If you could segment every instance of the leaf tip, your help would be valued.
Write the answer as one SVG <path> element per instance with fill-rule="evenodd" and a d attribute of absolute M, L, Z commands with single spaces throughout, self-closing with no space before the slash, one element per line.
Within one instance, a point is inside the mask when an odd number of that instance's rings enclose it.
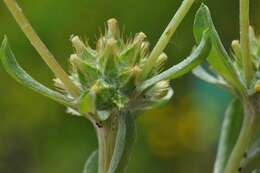
<path fill-rule="evenodd" d="M 208 6 L 204 3 L 201 3 L 201 4 L 200 8 L 204 8 Z"/>
<path fill-rule="evenodd" d="M 5 49 L 7 48 L 8 43 L 8 39 L 6 35 L 4 35 L 4 38 L 1 44 L 0 51 L 0 60 L 2 60 L 4 56 Z"/>
<path fill-rule="evenodd" d="M 207 5 L 203 3 L 202 3 L 199 9 L 196 14 L 196 16 L 202 13 L 202 14 L 206 15 L 204 14 L 210 15 L 210 11 Z"/>
<path fill-rule="evenodd" d="M 7 35 L 4 35 L 4 38 L 2 42 L 0 50 L 1 49 L 2 51 L 5 47 L 6 49 L 6 47 L 8 43 L 8 39 Z"/>

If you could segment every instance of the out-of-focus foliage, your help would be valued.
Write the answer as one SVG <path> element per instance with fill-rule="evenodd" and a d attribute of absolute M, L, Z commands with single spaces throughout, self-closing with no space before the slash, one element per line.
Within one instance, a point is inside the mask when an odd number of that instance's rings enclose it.
<path fill-rule="evenodd" d="M 65 173 L 80 172 L 83 168 L 85 159 L 96 147 L 95 133 L 88 120 L 67 115 L 63 107 L 19 85 L 7 75 L 1 67 L 0 74 L 0 172 L 7 173 L 30 173 L 61 172 Z M 147 171 L 151 173 L 194 172 L 208 172 L 212 169 L 220 126 L 225 109 L 229 100 L 229 96 L 221 90 L 197 80 L 192 75 L 188 75 L 174 82 L 174 87 L 176 94 L 172 101 L 165 107 L 146 113 L 139 121 L 138 128 L 140 132 L 133 158 L 129 166 L 129 173 Z M 94 45 L 93 40 L 100 35 L 96 30 L 102 27 L 108 18 L 115 17 L 127 28 L 125 32 L 130 34 L 142 31 L 146 33 L 150 42 L 154 44 L 180 4 L 181 0 L 152 1 L 148 0 L 79 0 L 19 0 L 21 5 L 41 37 L 56 56 L 63 67 L 67 67 L 68 57 L 73 52 L 69 39 L 71 34 L 81 35 L 89 39 L 90 45 Z M 50 86 L 53 76 L 26 39 L 2 3 L 0 3 L 0 36 L 8 35 L 13 49 L 19 57 L 19 61 L 27 71 L 40 81 Z M 238 2 L 234 0 L 230 1 L 220 0 L 207 0 L 207 4 L 211 9 L 212 16 L 226 46 L 230 45 L 231 40 L 238 39 Z M 193 16 L 202 1 L 198 0 L 189 14 L 173 38 L 166 51 L 172 64 L 181 61 L 180 57 L 188 55 L 189 49 L 195 42 L 192 35 Z M 251 0 L 252 8 L 252 20 L 256 33 L 260 33 L 260 0 Z"/>

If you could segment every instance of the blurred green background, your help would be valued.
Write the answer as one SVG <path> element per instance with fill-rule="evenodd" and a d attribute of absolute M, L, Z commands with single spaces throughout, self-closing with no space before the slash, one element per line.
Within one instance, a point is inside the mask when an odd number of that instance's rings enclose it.
<path fill-rule="evenodd" d="M 83 118 L 66 115 L 65 108 L 46 98 L 21 86 L 8 76 L 6 72 L 0 66 L 0 173 L 80 173 L 87 157 L 97 146 L 94 130 L 89 122 Z M 145 171 L 151 173 L 171 173 L 175 172 L 182 173 L 191 172 L 195 173 L 208 172 L 212 171 L 220 127 L 224 111 L 230 99 L 230 95 L 222 89 L 214 87 L 196 79 L 189 73 L 184 78 L 175 80 L 172 84 L 176 94 L 168 105 L 161 108 L 144 113 L 138 120 L 138 138 L 129 168 L 129 173 L 139 173 Z M 114 17 L 118 19 L 122 28 L 125 28 L 125 32 L 129 35 L 142 31 L 146 33 L 152 47 L 183 0 L 56 0 L 18 0 L 26 14 L 41 37 L 55 55 L 64 68 L 68 69 L 68 57 L 73 52 L 69 38 L 73 33 L 89 39 L 92 46 L 108 18 Z M 44 84 L 52 86 L 52 74 L 29 43 L 1 1 L 0 6 L 0 36 L 7 34 L 18 60 L 27 71 Z M 215 24 L 227 48 L 233 39 L 237 39 L 239 35 L 238 14 L 238 0 L 209 0 L 204 2 L 210 7 Z M 166 51 L 169 57 L 169 66 L 178 62 L 188 55 L 194 43 L 192 32 L 193 17 L 201 2 L 197 0 L 191 11 L 174 36 Z M 251 0 L 251 11 L 252 23 L 255 27 L 256 31 L 260 31 L 260 0 Z"/>

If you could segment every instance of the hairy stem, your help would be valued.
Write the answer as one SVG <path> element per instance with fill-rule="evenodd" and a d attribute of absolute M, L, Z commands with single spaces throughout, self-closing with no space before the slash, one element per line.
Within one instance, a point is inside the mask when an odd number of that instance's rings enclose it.
<path fill-rule="evenodd" d="M 227 164 L 225 171 L 225 173 L 234 173 L 238 172 L 243 158 L 244 154 L 248 148 L 251 142 L 252 136 L 253 138 L 255 123 L 255 112 L 254 108 L 251 107 L 251 105 L 245 105 L 244 108 L 245 112 L 244 119 L 239 137 L 237 143 L 236 143 L 234 148 L 228 161 Z"/>
<path fill-rule="evenodd" d="M 149 57 L 147 62 L 144 67 L 143 70 L 141 77 L 141 80 L 145 79 L 154 66 L 158 58 L 163 51 L 166 47 L 175 31 L 176 31 L 182 21 L 190 9 L 193 4 L 195 0 L 184 0 L 180 7 L 173 18 L 172 19 L 163 33 L 155 46 L 152 51 Z"/>
<path fill-rule="evenodd" d="M 15 0 L 3 0 L 9 10 L 12 14 L 16 21 L 19 25 L 21 29 L 34 47 L 40 55 L 45 62 L 53 72 L 57 78 L 59 78 L 63 83 L 68 91 L 74 96 L 79 96 L 80 92 L 79 93 L 79 88 L 71 81 L 69 77 L 66 73 L 58 63 L 52 54 L 41 40 L 34 30 L 33 28 L 23 13 L 21 8 L 19 6 Z"/>
<path fill-rule="evenodd" d="M 249 85 L 252 78 L 253 73 L 251 57 L 250 56 L 250 51 L 249 32 L 250 19 L 249 14 L 249 0 L 240 0 L 240 39 L 242 55 L 242 60 L 244 72 L 244 76 L 247 83 Z"/>

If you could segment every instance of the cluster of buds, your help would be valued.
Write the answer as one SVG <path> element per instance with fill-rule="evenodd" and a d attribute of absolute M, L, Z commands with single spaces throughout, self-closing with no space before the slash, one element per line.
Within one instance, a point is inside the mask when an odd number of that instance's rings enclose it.
<path fill-rule="evenodd" d="M 112 111 L 119 110 L 117 111 L 124 110 L 135 111 L 138 109 L 147 109 L 155 106 L 165 100 L 165 97 L 170 98 L 173 93 L 168 81 L 164 80 L 157 83 L 143 91 L 138 90 L 138 86 L 146 79 L 141 79 L 142 69 L 146 62 L 149 56 L 149 44 L 146 40 L 146 35 L 141 32 L 135 35 L 134 39 L 128 39 L 126 42 L 121 35 L 116 19 L 109 19 L 107 23 L 107 28 L 104 34 L 97 41 L 95 49 L 91 48 L 88 44 L 83 42 L 78 36 L 72 36 L 71 40 L 76 53 L 71 55 L 70 60 L 72 68 L 70 76 L 72 80 L 80 89 L 82 94 L 77 101 L 78 105 L 78 109 L 76 111 L 70 111 L 79 114 L 87 114 L 100 121 L 106 120 L 110 115 Z M 162 70 L 167 58 L 166 54 L 162 53 L 159 57 L 156 64 L 151 72 L 147 76 L 148 79 L 159 74 Z M 60 88 L 62 88 L 69 98 L 70 97 L 69 93 L 59 79 L 55 79 L 55 85 Z"/>

